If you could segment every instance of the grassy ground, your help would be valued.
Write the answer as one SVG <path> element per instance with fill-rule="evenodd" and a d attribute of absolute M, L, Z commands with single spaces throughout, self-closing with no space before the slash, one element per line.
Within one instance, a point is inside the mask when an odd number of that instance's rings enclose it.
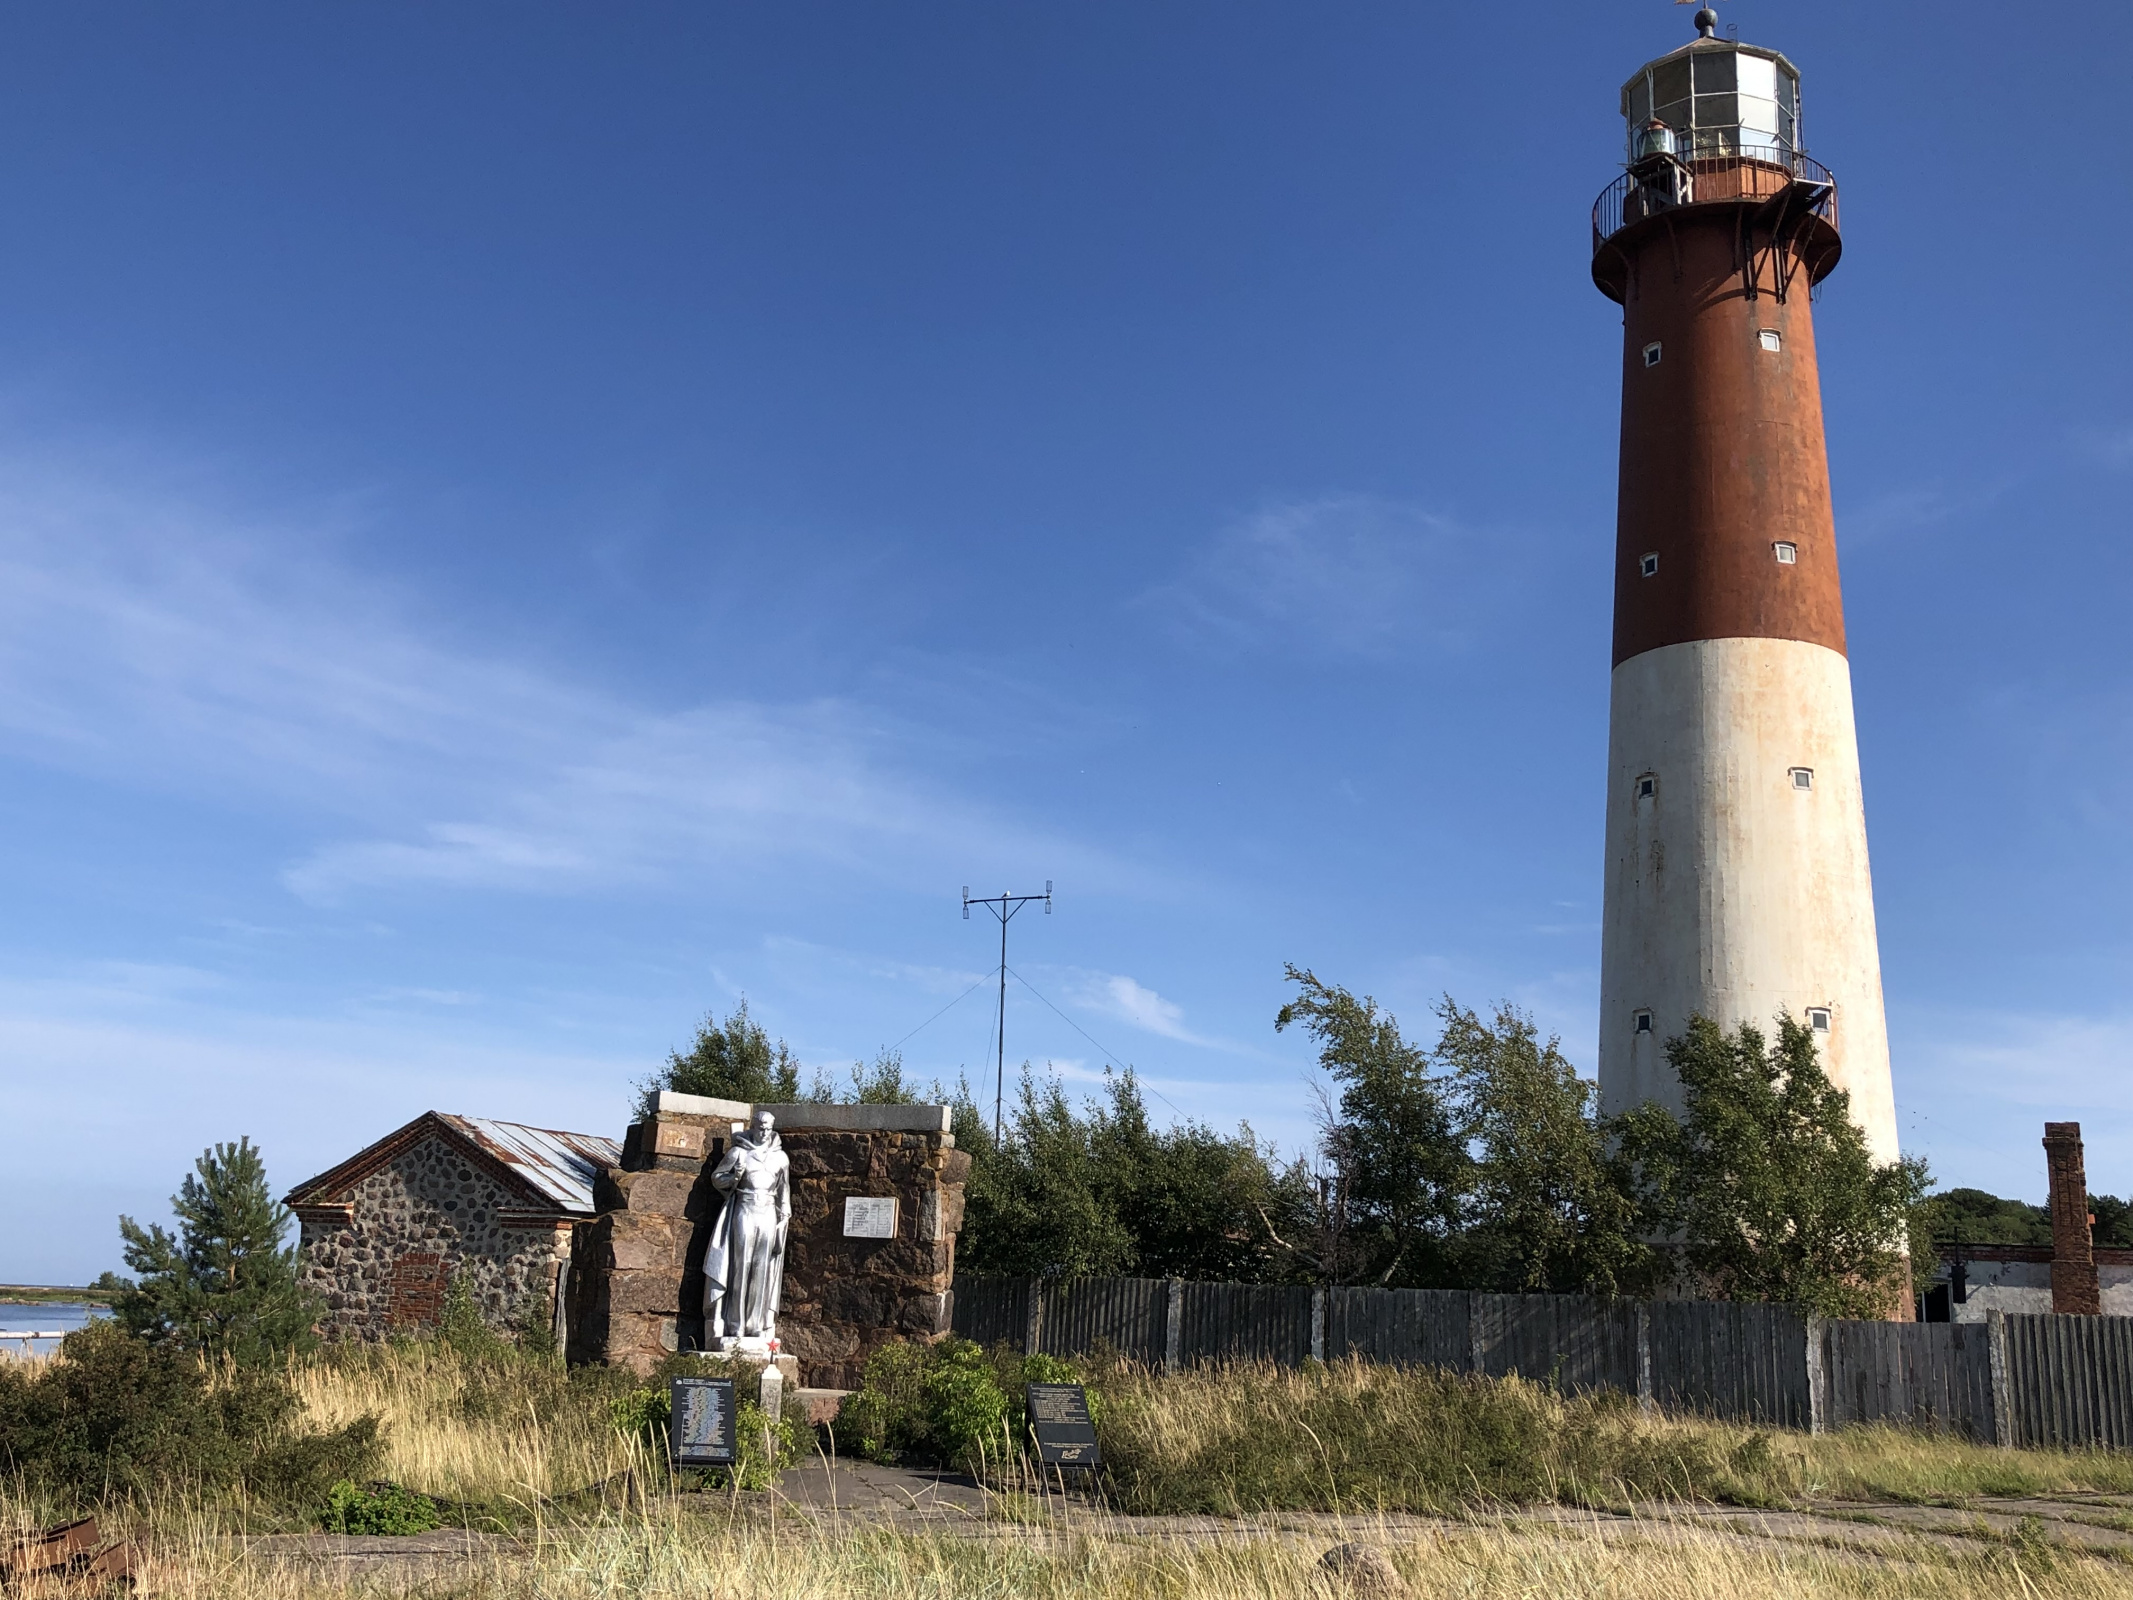
<path fill-rule="evenodd" d="M 0 1285 L 0 1304 L 11 1305 L 68 1304 L 110 1304 L 114 1297 L 113 1291 L 86 1287 L 18 1285 Z"/>
<path fill-rule="evenodd" d="M 977 1600 L 1334 1600 L 1346 1592 L 1330 1586 L 1318 1564 L 1325 1540 L 1301 1541 L 1246 1527 L 1221 1542 L 1167 1544 L 1082 1534 L 978 1538 L 863 1531 L 825 1537 L 804 1529 L 654 1510 L 599 1525 L 547 1532 L 524 1547 L 492 1548 L 447 1574 L 378 1581 L 367 1592 L 471 1600 L 697 1600 Z M 1900 1559 L 1866 1563 L 1851 1553 L 1807 1547 L 1759 1548 L 1653 1519 L 1639 1537 L 1595 1540 L 1572 1528 L 1448 1528 L 1418 1538 L 1410 1531 L 1382 1541 L 1418 1600 L 1831 1600 L 1843 1596 L 1894 1600 L 1994 1600 L 2019 1595 L 2095 1600 L 2133 1595 L 2133 1576 L 2124 1565 L 2061 1553 L 2004 1547 L 1954 1554 L 1924 1549 Z M 234 1551 L 224 1540 L 168 1536 L 153 1546 L 142 1592 L 169 1600 L 325 1600 L 350 1588 L 297 1556 Z M 1370 1537 L 1367 1520 L 1348 1531 Z"/>
<path fill-rule="evenodd" d="M 548 1498 L 566 1496 L 645 1464 L 635 1442 L 616 1431 L 608 1403 L 635 1382 L 624 1374 L 580 1373 L 576 1377 L 532 1361 L 467 1359 L 443 1343 L 412 1343 L 388 1347 L 344 1347 L 292 1368 L 292 1381 L 312 1421 L 336 1427 L 368 1412 L 384 1421 L 386 1478 L 442 1500 L 486 1506 L 512 1521 Z"/>
<path fill-rule="evenodd" d="M 1646 1418 L 1621 1397 L 1565 1398 L 1520 1379 L 1486 1382 L 1425 1369 L 1392 1369 L 1347 1361 L 1300 1371 L 1262 1364 L 1160 1377 L 1126 1367 L 1097 1375 L 1106 1400 L 1104 1445 L 1118 1505 L 1136 1511 L 1254 1512 L 1286 1509 L 1439 1511 L 1480 1502 L 1559 1502 L 1600 1507 L 1669 1499 L 1709 1499 L 1748 1505 L 1782 1505 L 1805 1497 L 1929 1501 L 2084 1490 L 2133 1491 L 2133 1455 L 2002 1451 L 1903 1428 L 1860 1428 L 1818 1437 L 1702 1421 Z"/>
<path fill-rule="evenodd" d="M 1122 1367 L 1090 1373 L 1104 1395 L 1103 1443 L 1114 1472 L 1103 1497 L 1003 1520 L 979 1535 L 857 1527 L 827 1534 L 787 1515 L 767 1516 L 762 1497 L 647 1496 L 659 1473 L 608 1415 L 623 1375 L 569 1373 L 529 1360 L 472 1359 L 438 1343 L 333 1353 L 293 1366 L 290 1379 L 314 1421 L 331 1426 L 370 1411 L 385 1420 L 385 1477 L 481 1513 L 465 1520 L 507 1533 L 445 1567 L 359 1577 L 355 1592 L 476 1600 L 605 1600 L 691 1595 L 743 1600 L 1012 1596 L 1203 1600 L 1327 1596 L 1314 1562 L 1340 1530 L 1388 1543 L 1421 1600 L 1543 1596 L 1556 1600 L 1787 1600 L 1791 1597 L 2133 1596 L 2133 1563 L 2017 1536 L 1936 1542 L 1901 1536 L 1896 1554 L 1745 1539 L 1674 1519 L 1669 1504 L 1716 1500 L 1763 1506 L 1818 1500 L 1962 1502 L 1980 1496 L 2133 1490 L 2133 1457 L 2000 1451 L 1898 1429 L 1862 1429 L 1816 1438 L 1704 1422 L 1642 1418 L 1630 1404 L 1558 1397 L 1539 1386 L 1343 1364 L 1303 1371 L 1248 1366 L 1162 1378 Z M 111 1508 L 145 1543 L 152 1564 L 143 1593 L 181 1600 L 323 1600 L 351 1589 L 286 1535 L 311 1525 L 301 1509 L 169 1503 Z M 1127 1535 L 1106 1512 L 1219 1512 L 1239 1519 L 1217 1538 Z M 1629 1525 L 1473 1520 L 1473 1510 L 1553 1502 L 1634 1510 Z M 67 1509 L 0 1488 L 0 1523 L 20 1529 L 54 1521 Z M 1265 1518 L 1283 1509 L 1340 1513 L 1341 1525 L 1282 1533 Z M 1449 1512 L 1436 1529 L 1382 1524 L 1381 1512 Z M 611 1503 L 618 1482 L 639 1486 L 632 1506 Z"/>
<path fill-rule="evenodd" d="M 1113 1469 L 1108 1498 L 1117 1509 L 1139 1512 L 1440 1511 L 1478 1502 L 1613 1505 L 1689 1498 L 1771 1506 L 1809 1498 L 1928 1502 L 2087 1490 L 2133 1493 L 2133 1455 L 2002 1450 L 1895 1427 L 1858 1428 L 1818 1437 L 1702 1421 L 1643 1418 L 1625 1401 L 1558 1397 L 1539 1385 L 1344 1362 L 1309 1371 L 1250 1365 L 1163 1377 L 1124 1367 L 1092 1374 L 1105 1396 L 1103 1446 Z M 629 1380 L 570 1379 L 551 1368 L 464 1360 L 442 1344 L 356 1351 L 296 1366 L 293 1379 L 314 1421 L 333 1427 L 369 1410 L 385 1420 L 386 1477 L 439 1499 L 529 1507 L 642 1465 L 609 1421 L 608 1402 Z"/>

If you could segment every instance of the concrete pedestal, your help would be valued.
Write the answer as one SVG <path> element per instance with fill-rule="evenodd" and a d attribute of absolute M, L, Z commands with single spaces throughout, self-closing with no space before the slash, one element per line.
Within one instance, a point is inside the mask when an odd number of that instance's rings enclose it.
<path fill-rule="evenodd" d="M 781 1417 L 785 1406 L 799 1388 L 799 1370 L 797 1356 L 781 1354 L 774 1357 L 738 1356 L 733 1358 L 741 1381 L 737 1387 L 743 1393 L 755 1392 L 765 1414 L 774 1421 Z"/>

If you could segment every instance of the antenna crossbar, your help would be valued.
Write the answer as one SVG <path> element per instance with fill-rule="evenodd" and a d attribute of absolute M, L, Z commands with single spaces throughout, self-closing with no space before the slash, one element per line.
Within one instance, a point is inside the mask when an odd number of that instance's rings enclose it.
<path fill-rule="evenodd" d="M 999 999 L 996 1051 L 996 1085 L 994 1139 L 997 1146 L 1002 1133 L 1004 1097 L 1004 1043 L 1007 966 L 1007 925 L 1021 909 L 1029 904 L 1041 902 L 1048 916 L 1052 911 L 1052 880 L 1047 880 L 1042 895 L 1017 895 L 1007 892 L 991 897 L 973 897 L 967 885 L 962 888 L 962 916 L 968 921 L 972 905 L 982 905 L 996 916 L 1000 924 Z"/>

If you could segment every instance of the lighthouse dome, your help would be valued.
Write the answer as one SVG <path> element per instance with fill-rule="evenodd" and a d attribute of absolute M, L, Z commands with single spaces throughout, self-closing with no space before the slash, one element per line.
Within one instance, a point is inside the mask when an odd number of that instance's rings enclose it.
<path fill-rule="evenodd" d="M 1705 37 L 1648 64 L 1622 86 L 1621 108 L 1627 127 L 1631 160 L 1638 158 L 1648 125 L 1656 119 L 1674 132 L 1681 155 L 1692 158 L 1742 156 L 1778 159 L 1801 150 L 1798 72 L 1778 51 Z"/>

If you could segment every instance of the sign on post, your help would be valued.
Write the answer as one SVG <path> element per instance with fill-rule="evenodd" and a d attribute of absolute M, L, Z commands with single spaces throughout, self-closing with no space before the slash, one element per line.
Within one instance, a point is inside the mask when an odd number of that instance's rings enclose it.
<path fill-rule="evenodd" d="M 1042 1464 L 1093 1468 L 1100 1465 L 1099 1450 L 1083 1384 L 1031 1383 L 1026 1385 L 1026 1401 L 1029 1419 Z"/>
<path fill-rule="evenodd" d="M 670 1445 L 673 1464 L 676 1468 L 732 1467 L 737 1465 L 736 1386 L 733 1378 L 677 1376 L 670 1381 Z"/>

